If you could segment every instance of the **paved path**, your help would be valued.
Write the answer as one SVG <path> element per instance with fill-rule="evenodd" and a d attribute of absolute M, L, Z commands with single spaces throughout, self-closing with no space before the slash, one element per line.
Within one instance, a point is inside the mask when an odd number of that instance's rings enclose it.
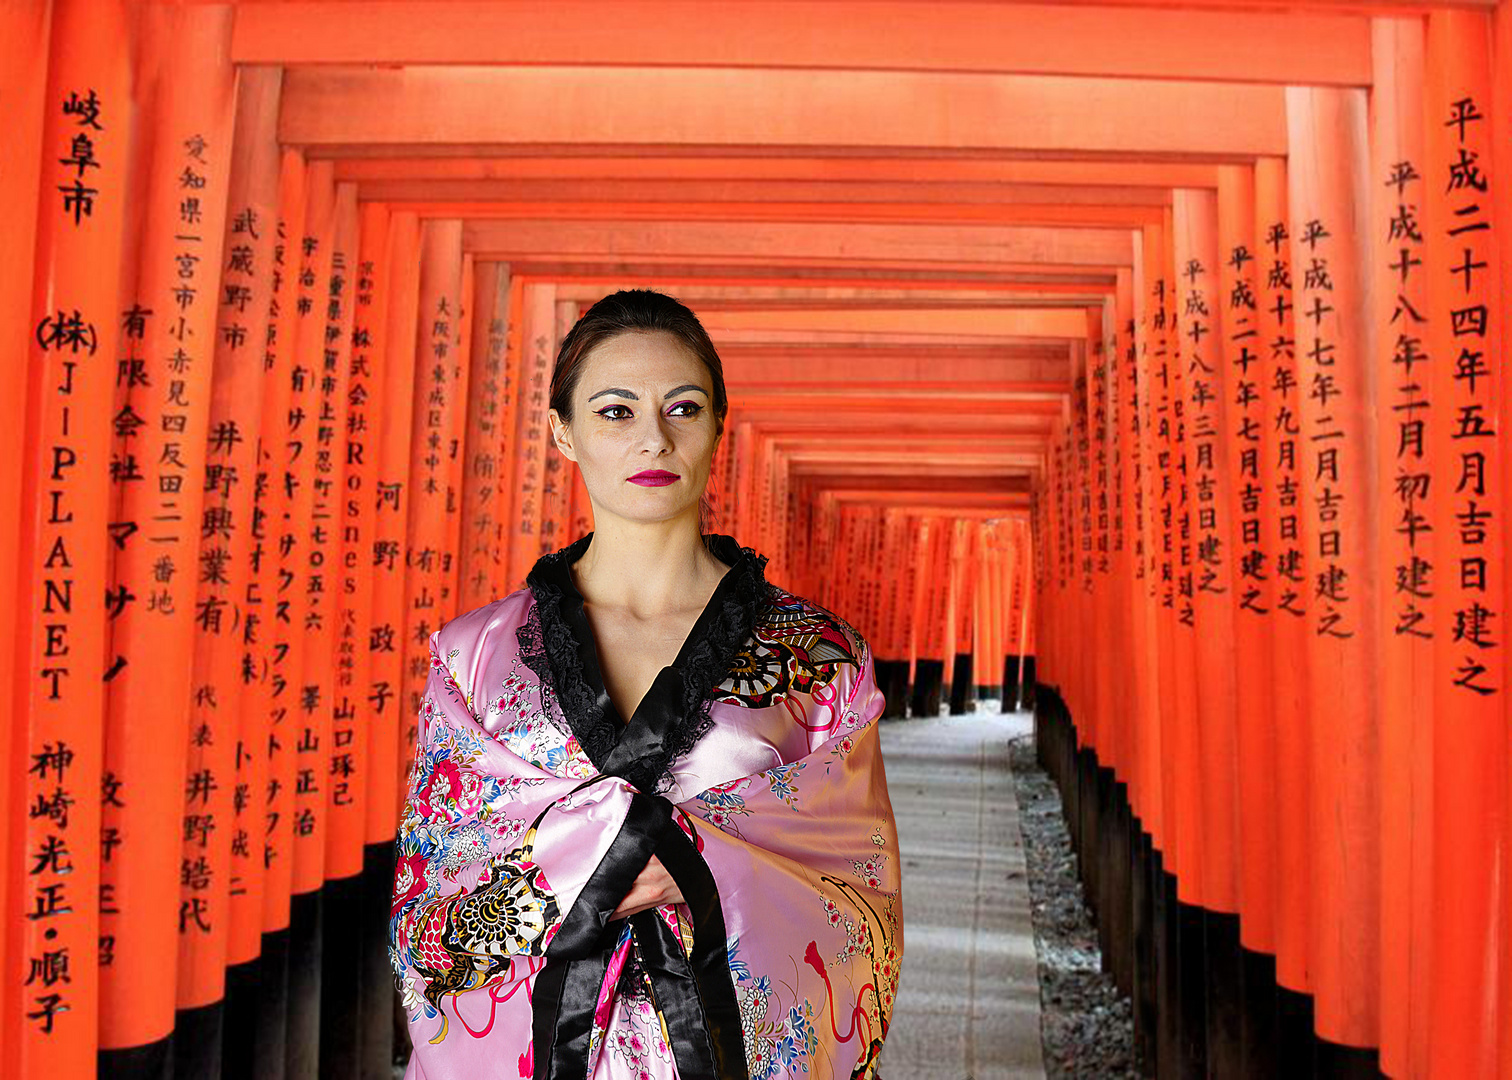
<path fill-rule="evenodd" d="M 1025 865 L 1006 741 L 1031 729 L 1029 714 L 971 716 L 885 722 L 880 731 L 903 859 L 904 959 L 900 990 L 882 1059 L 881 1080 L 1004 1080 L 1044 1076 L 1041 1049 L 1039 989 Z"/>

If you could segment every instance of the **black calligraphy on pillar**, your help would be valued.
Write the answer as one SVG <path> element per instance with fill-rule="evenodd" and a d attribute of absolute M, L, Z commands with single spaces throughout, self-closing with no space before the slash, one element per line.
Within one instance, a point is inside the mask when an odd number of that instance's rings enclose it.
<path fill-rule="evenodd" d="M 1108 344 L 1104 342 L 1098 345 L 1092 372 L 1091 463 L 1095 473 L 1093 517 L 1093 567 L 1100 574 L 1107 574 L 1110 568 L 1111 535 L 1109 481 L 1110 453 L 1108 436 L 1110 415 L 1108 384 L 1110 372 L 1116 370 L 1116 361 Z"/>
<path fill-rule="evenodd" d="M 1299 268 L 1302 276 L 1298 317 L 1311 324 L 1306 386 L 1300 388 L 1316 406 L 1316 417 L 1310 431 L 1313 510 L 1317 531 L 1316 565 L 1312 595 L 1318 604 L 1317 636 L 1348 638 L 1355 634 L 1350 620 L 1351 582 L 1342 560 L 1345 543 L 1341 517 L 1346 497 L 1343 486 L 1349 448 L 1342 425 L 1331 410 L 1342 405 L 1344 397 L 1353 390 L 1337 363 L 1338 344 L 1329 336 L 1337 331 L 1333 298 L 1334 287 L 1325 242 L 1333 236 L 1326 223 L 1314 217 L 1301 226 L 1300 241 L 1306 249 L 1306 264 Z"/>
<path fill-rule="evenodd" d="M 1267 290 L 1276 297 L 1261 316 L 1269 325 L 1267 345 L 1270 404 L 1269 444 L 1272 449 L 1271 472 L 1276 489 L 1275 557 L 1272 569 L 1275 577 L 1275 609 L 1300 619 L 1306 615 L 1306 580 L 1304 554 L 1300 542 L 1300 473 L 1298 445 L 1300 434 L 1299 389 L 1293 321 L 1294 305 L 1291 299 L 1293 287 L 1288 242 L 1291 236 L 1285 223 L 1278 221 L 1268 227 L 1264 245 L 1268 249 Z"/>
<path fill-rule="evenodd" d="M 95 134 L 106 130 L 101 123 L 102 104 L 95 90 L 71 91 L 61 105 L 61 113 L 72 122 L 73 130 L 69 133 L 66 145 L 60 148 L 63 155 L 57 161 L 74 172 L 63 184 L 56 185 L 64 215 L 77 227 L 87 217 L 91 217 L 100 188 L 93 185 L 98 182 L 101 164 L 96 155 Z"/>
<path fill-rule="evenodd" d="M 533 355 L 528 388 L 525 392 L 522 457 L 528 466 L 523 472 L 519 502 L 519 531 L 522 536 L 529 536 L 534 532 L 542 494 L 537 484 L 535 462 L 541 458 L 544 450 L 546 404 L 546 382 L 549 369 L 550 339 L 544 334 L 538 334 L 532 342 Z"/>
<path fill-rule="evenodd" d="M 1139 341 L 1132 316 L 1125 326 L 1125 350 L 1121 369 L 1124 382 L 1121 416 L 1125 415 L 1129 441 L 1129 491 L 1120 493 L 1120 507 L 1123 499 L 1129 499 L 1133 525 L 1132 533 L 1124 537 L 1123 542 L 1132 552 L 1128 563 L 1133 579 L 1143 581 L 1148 577 L 1145 561 L 1148 556 L 1143 525 L 1145 512 L 1143 487 L 1144 467 L 1142 438 L 1148 419 L 1143 410 L 1146 406 L 1139 387 Z"/>
<path fill-rule="evenodd" d="M 1176 530 L 1175 526 L 1177 475 L 1175 470 L 1174 419 L 1179 403 L 1173 403 L 1171 359 L 1168 332 L 1172 325 L 1169 284 L 1165 277 L 1157 276 L 1152 283 L 1150 333 L 1153 350 L 1151 374 L 1156 450 L 1156 474 L 1160 486 L 1157 496 L 1158 520 L 1155 532 L 1158 545 L 1157 559 L 1158 599 L 1163 608 L 1177 610 Z"/>
<path fill-rule="evenodd" d="M 1395 197 L 1395 207 L 1386 226 L 1387 270 L 1395 292 L 1388 333 L 1391 339 L 1391 408 L 1395 423 L 1394 457 L 1396 466 L 1391 495 L 1396 504 L 1393 529 L 1405 545 L 1394 568 L 1393 607 L 1393 633 L 1425 639 L 1433 637 L 1428 615 L 1434 584 L 1429 533 L 1434 530 L 1428 513 L 1431 479 L 1428 445 L 1430 410 L 1425 384 L 1427 355 L 1424 344 L 1425 318 L 1419 296 L 1424 237 L 1418 217 L 1417 195 L 1423 179 L 1411 160 L 1394 162 L 1383 182 Z"/>
<path fill-rule="evenodd" d="M 1448 313 L 1453 377 L 1450 400 L 1442 404 L 1453 451 L 1452 525 L 1446 549 L 1455 572 L 1453 622 L 1445 628 L 1463 651 L 1452 685 L 1480 697 L 1498 693 L 1501 673 L 1499 601 L 1503 587 L 1500 537 L 1496 506 L 1501 494 L 1497 441 L 1498 383 L 1501 377 L 1491 345 L 1496 299 L 1490 287 L 1493 246 L 1490 181 L 1481 161 L 1486 149 L 1486 118 L 1472 97 L 1455 100 L 1444 125 L 1454 131 L 1455 147 L 1442 181 L 1449 208 L 1445 225 L 1447 264 L 1440 272 L 1448 275 L 1451 299 Z"/>
<path fill-rule="evenodd" d="M 43 1033 L 52 1034 L 57 1016 L 72 1009 L 67 996 L 72 980 L 69 969 L 71 949 L 59 941 L 61 923 L 75 911 L 70 875 L 76 870 L 69 847 L 68 808 L 72 803 L 70 777 L 75 754 L 62 739 L 44 743 L 29 754 L 28 777 L 36 797 L 29 810 L 30 819 L 46 823 L 42 831 L 33 833 L 24 860 L 28 883 L 26 918 L 40 929 L 40 942 L 33 937 L 25 981 L 29 1010 L 25 1016 Z"/>
<path fill-rule="evenodd" d="M 469 422 L 478 436 L 478 446 L 469 463 L 470 474 L 477 482 L 476 511 L 471 521 L 473 536 L 465 539 L 472 547 L 474 572 L 469 587 L 478 595 L 485 593 L 489 585 L 488 565 L 500 542 L 499 531 L 500 524 L 495 517 L 495 502 L 501 461 L 499 457 L 501 422 L 514 415 L 509 407 L 513 391 L 504 359 L 508 332 L 507 324 L 496 306 L 488 327 L 486 349 L 481 368 L 482 375 L 476 396 L 477 408 Z"/>
<path fill-rule="evenodd" d="M 1208 285 L 1212 270 L 1194 257 L 1181 269 L 1184 282 L 1182 333 L 1187 342 L 1184 359 L 1184 379 L 1189 405 L 1192 490 L 1195 496 L 1196 521 L 1194 587 L 1199 592 L 1222 594 L 1228 591 L 1221 578 L 1225 555 L 1219 524 L 1216 446 L 1221 435 L 1217 421 L 1219 388 L 1222 384 L 1212 352 L 1212 314 Z"/>
<path fill-rule="evenodd" d="M 1262 535 L 1262 505 L 1266 472 L 1262 467 L 1263 400 L 1259 381 L 1262 377 L 1259 352 L 1258 304 L 1250 272 L 1256 256 L 1244 244 L 1231 249 L 1228 262 L 1234 273 L 1234 282 L 1227 299 L 1225 325 L 1230 343 L 1234 347 L 1231 431 L 1237 440 L 1238 460 L 1233 463 L 1234 482 L 1238 484 L 1238 574 L 1237 585 L 1239 609 L 1256 614 L 1266 614 L 1270 609 L 1262 605 L 1265 583 L 1269 577 Z"/>
<path fill-rule="evenodd" d="M 1093 587 L 1094 551 L 1089 406 L 1089 391 L 1090 373 L 1085 367 L 1075 380 L 1073 397 L 1075 413 L 1074 426 L 1074 464 L 1076 479 L 1075 499 L 1078 540 L 1076 563 L 1083 591 L 1090 593 Z"/>

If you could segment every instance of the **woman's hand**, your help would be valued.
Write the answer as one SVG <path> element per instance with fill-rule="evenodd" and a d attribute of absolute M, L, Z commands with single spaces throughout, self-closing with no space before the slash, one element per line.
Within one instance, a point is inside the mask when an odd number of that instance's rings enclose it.
<path fill-rule="evenodd" d="M 658 858 L 652 856 L 646 866 L 637 877 L 626 895 L 611 915 L 611 920 L 625 918 L 643 911 L 669 904 L 682 903 L 684 899 L 679 889 Z"/>

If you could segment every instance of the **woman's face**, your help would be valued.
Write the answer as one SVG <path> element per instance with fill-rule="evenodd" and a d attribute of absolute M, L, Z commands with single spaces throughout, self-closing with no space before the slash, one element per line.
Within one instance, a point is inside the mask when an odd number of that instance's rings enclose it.
<path fill-rule="evenodd" d="M 572 423 L 566 425 L 554 409 L 549 413 L 554 442 L 565 456 L 579 465 L 598 521 L 606 514 L 637 522 L 667 521 L 685 514 L 697 517 L 699 502 L 707 484 L 717 441 L 711 378 L 706 366 L 671 334 L 625 332 L 601 343 L 584 357 L 572 400 Z"/>

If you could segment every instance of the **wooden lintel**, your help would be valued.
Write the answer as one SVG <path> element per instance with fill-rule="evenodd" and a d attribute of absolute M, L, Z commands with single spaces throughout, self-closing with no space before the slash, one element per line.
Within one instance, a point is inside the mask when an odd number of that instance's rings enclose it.
<path fill-rule="evenodd" d="M 1276 86 L 1037 75 L 847 71 L 581 67 L 413 67 L 396 69 L 334 67 L 289 69 L 282 92 L 280 139 L 295 146 L 474 144 L 593 147 L 787 148 L 811 153 L 820 149 L 929 153 L 967 151 L 1082 154 L 1187 155 L 1214 162 L 1286 153 L 1284 89 Z"/>
<path fill-rule="evenodd" d="M 899 5 L 880 0 L 828 0 L 821 4 L 796 4 L 773 0 L 727 5 L 695 0 L 503 0 L 432 2 L 367 0 L 355 16 L 351 5 L 307 2 L 243 5 L 238 9 L 232 53 L 237 62 L 291 65 L 565 65 L 655 67 L 733 67 L 1042 74 L 1366 86 L 1371 76 L 1368 19 L 1352 12 L 1298 10 L 1295 3 L 1272 10 L 1192 11 L 1192 4 L 1107 7 L 931 0 L 929 4 Z"/>

